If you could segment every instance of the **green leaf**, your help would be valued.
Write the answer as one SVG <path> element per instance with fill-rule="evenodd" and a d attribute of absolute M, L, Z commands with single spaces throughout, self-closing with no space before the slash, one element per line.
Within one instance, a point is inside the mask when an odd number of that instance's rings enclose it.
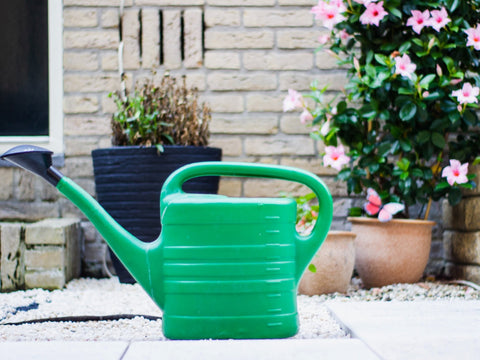
<path fill-rule="evenodd" d="M 316 273 L 317 270 L 314 264 L 309 264 L 308 269 L 310 272 L 315 273 Z"/>
<path fill-rule="evenodd" d="M 404 121 L 406 121 L 410 120 L 415 116 L 417 109 L 416 105 L 412 102 L 408 102 L 401 107 L 399 114 L 400 119 Z"/>
<path fill-rule="evenodd" d="M 429 74 L 422 78 L 422 79 L 419 83 L 420 87 L 424 89 L 426 89 L 428 88 L 430 83 L 435 79 L 436 75 L 434 74 Z"/>
<path fill-rule="evenodd" d="M 447 181 L 443 181 L 439 183 L 438 183 L 435 188 L 434 190 L 437 191 L 443 190 L 450 187 L 450 186 Z"/>
<path fill-rule="evenodd" d="M 432 135 L 432 143 L 439 148 L 442 149 L 444 148 L 446 144 L 445 139 L 443 135 L 437 132 L 434 132 Z"/>
<path fill-rule="evenodd" d="M 397 165 L 399 169 L 405 172 L 406 170 L 407 172 L 410 165 L 410 161 L 408 159 L 404 158 L 403 158 L 399 161 L 397 161 Z"/>
<path fill-rule="evenodd" d="M 376 60 L 379 64 L 387 66 L 388 62 L 388 57 L 382 54 L 375 54 L 375 58 Z"/>
<path fill-rule="evenodd" d="M 430 140 L 430 132 L 428 131 L 420 131 L 416 137 L 416 139 L 419 144 L 423 144 Z"/>
<path fill-rule="evenodd" d="M 456 205 L 461 201 L 462 197 L 462 193 L 460 189 L 456 187 L 453 187 L 449 190 L 448 195 L 448 201 L 451 206 L 455 206 Z"/>

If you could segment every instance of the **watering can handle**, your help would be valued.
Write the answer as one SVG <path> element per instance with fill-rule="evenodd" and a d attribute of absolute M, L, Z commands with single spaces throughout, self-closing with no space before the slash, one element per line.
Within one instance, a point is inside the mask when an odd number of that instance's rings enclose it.
<path fill-rule="evenodd" d="M 333 206 L 331 194 L 326 186 L 318 177 L 311 173 L 303 170 L 291 167 L 261 164 L 230 162 L 200 162 L 187 165 L 177 170 L 168 177 L 162 189 L 161 196 L 161 209 L 168 203 L 167 196 L 175 194 L 183 193 L 182 188 L 183 183 L 192 178 L 204 176 L 258 177 L 263 178 L 278 179 L 297 182 L 307 186 L 314 192 L 319 202 L 319 208 L 318 219 L 310 235 L 304 236 L 297 234 L 296 243 L 296 282 L 298 283 L 303 272 L 314 255 L 325 239 L 330 228 L 333 214 Z"/>

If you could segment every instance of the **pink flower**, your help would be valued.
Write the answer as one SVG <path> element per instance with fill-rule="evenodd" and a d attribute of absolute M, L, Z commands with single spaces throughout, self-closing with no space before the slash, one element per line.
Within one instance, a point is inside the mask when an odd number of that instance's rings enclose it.
<path fill-rule="evenodd" d="M 434 28 L 437 32 L 439 32 L 441 28 L 442 28 L 451 21 L 448 17 L 448 13 L 443 6 L 441 10 L 431 10 L 430 26 Z"/>
<path fill-rule="evenodd" d="M 468 169 L 468 163 L 461 164 L 459 160 L 451 159 L 450 162 L 450 166 L 445 167 L 442 172 L 442 177 L 446 177 L 449 184 L 451 187 L 455 184 L 461 184 L 469 182 L 467 177 Z"/>
<path fill-rule="evenodd" d="M 322 126 L 319 131 L 322 136 L 325 136 L 329 133 L 330 129 L 330 119 L 327 119 L 327 120 Z"/>
<path fill-rule="evenodd" d="M 346 11 L 346 7 L 344 6 L 343 1 L 336 0 L 332 0 L 330 3 L 320 0 L 317 6 L 312 7 L 311 12 L 315 15 L 315 19 L 321 20 L 324 26 L 329 29 L 332 30 L 334 26 L 346 18 L 341 14 Z"/>
<path fill-rule="evenodd" d="M 478 98 L 477 98 L 480 92 L 480 90 L 477 86 L 473 87 L 470 83 L 466 82 L 465 84 L 464 82 L 462 89 L 458 90 L 452 92 L 451 96 L 455 96 L 457 97 L 457 101 L 461 104 L 473 103 L 477 103 L 478 102 Z"/>
<path fill-rule="evenodd" d="M 382 1 L 378 3 L 372 3 L 372 2 L 365 5 L 366 6 L 366 10 L 364 12 L 360 17 L 360 22 L 364 25 L 370 24 L 374 25 L 379 26 L 379 23 L 388 13 L 384 10 L 383 5 L 383 1 Z"/>
<path fill-rule="evenodd" d="M 302 124 L 307 124 L 305 123 L 309 122 L 313 121 L 313 117 L 311 113 L 306 109 L 304 109 L 300 116 L 300 120 Z"/>
<path fill-rule="evenodd" d="M 291 89 L 288 90 L 288 94 L 286 97 L 283 102 L 283 111 L 285 112 L 293 110 L 297 108 L 303 108 L 303 98 L 301 94 L 295 90 Z"/>
<path fill-rule="evenodd" d="M 346 156 L 343 145 L 339 144 L 337 147 L 331 146 L 327 146 L 325 150 L 326 154 L 323 156 L 323 160 L 324 166 L 330 166 L 338 170 L 340 170 L 345 165 L 349 163 L 350 157 Z"/>
<path fill-rule="evenodd" d="M 467 46 L 473 46 L 476 50 L 480 50 L 480 28 L 478 24 L 475 28 L 470 28 L 464 31 L 468 36 L 467 42 Z"/>
<path fill-rule="evenodd" d="M 414 73 L 416 69 L 416 65 L 415 64 L 411 62 L 411 60 L 407 54 L 404 54 L 402 57 L 398 56 L 394 58 L 395 62 L 395 69 L 396 67 L 395 73 L 407 77 L 411 79 L 412 74 Z"/>
<path fill-rule="evenodd" d="M 407 21 L 406 25 L 408 26 L 412 26 L 413 30 L 419 35 L 421 31 L 425 26 L 429 25 L 430 14 L 429 10 L 424 10 L 426 11 L 422 12 L 418 10 L 412 10 L 411 13 L 412 13 L 412 17 L 408 18 Z"/>
<path fill-rule="evenodd" d="M 378 0 L 354 0 L 355 2 L 365 5 L 365 6 L 372 2 L 376 2 Z"/>
<path fill-rule="evenodd" d="M 328 35 L 320 35 L 318 38 L 318 42 L 323 45 L 329 42 L 331 38 L 330 39 L 330 35 L 326 34 Z"/>

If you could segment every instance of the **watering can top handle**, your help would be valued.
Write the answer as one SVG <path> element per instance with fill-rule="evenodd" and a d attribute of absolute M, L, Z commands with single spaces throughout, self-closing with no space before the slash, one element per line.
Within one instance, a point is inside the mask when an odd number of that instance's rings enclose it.
<path fill-rule="evenodd" d="M 306 266 L 326 237 L 331 225 L 333 213 L 333 204 L 331 195 L 325 184 L 315 175 L 307 171 L 291 167 L 272 165 L 249 163 L 227 162 L 200 162 L 187 165 L 177 170 L 168 177 L 162 189 L 161 198 L 162 203 L 167 195 L 183 193 L 182 188 L 183 183 L 192 178 L 203 176 L 223 176 L 268 178 L 273 179 L 278 179 L 297 182 L 307 186 L 314 192 L 318 199 L 319 203 L 319 208 L 318 219 L 310 235 L 304 236 L 298 235 L 296 243 L 297 251 L 297 282 L 298 282 Z"/>

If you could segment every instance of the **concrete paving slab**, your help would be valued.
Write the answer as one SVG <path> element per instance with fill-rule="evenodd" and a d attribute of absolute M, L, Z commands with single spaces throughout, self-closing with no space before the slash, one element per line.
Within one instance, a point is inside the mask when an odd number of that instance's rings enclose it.
<path fill-rule="evenodd" d="M 47 342 L 0 342 L 0 359 L 5 360 L 70 360 L 85 360 L 90 359 L 117 360 L 121 359 L 128 346 L 128 342 L 76 342 L 51 341 Z"/>
<path fill-rule="evenodd" d="M 382 358 L 387 360 L 406 359 L 480 359 L 480 301 L 418 301 L 416 302 L 326 302 L 327 306 L 337 320 L 343 324 L 353 337 L 361 340 L 372 350 Z"/>
<path fill-rule="evenodd" d="M 203 341 L 177 341 L 155 342 L 135 342 L 131 344 L 122 360 L 178 359 L 185 360 L 240 360 L 248 360 L 252 359 L 259 360 L 316 360 L 320 359 L 325 360 L 352 359 L 361 360 L 380 359 L 360 341 L 353 339 L 316 339 L 314 340 L 245 340 Z"/>

